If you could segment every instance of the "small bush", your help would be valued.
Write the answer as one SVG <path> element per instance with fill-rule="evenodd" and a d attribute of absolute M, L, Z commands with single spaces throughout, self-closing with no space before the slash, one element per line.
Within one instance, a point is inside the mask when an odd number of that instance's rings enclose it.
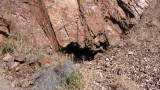
<path fill-rule="evenodd" d="M 71 73 L 70 74 L 68 77 L 66 82 L 67 86 L 68 89 L 77 90 L 81 89 L 83 87 L 82 80 L 82 75 L 80 71 L 77 70 Z"/>
<path fill-rule="evenodd" d="M 19 32 L 15 31 L 11 33 L 6 41 L 3 42 L 3 47 L 2 45 L 3 49 L 1 53 L 2 54 L 9 53 L 7 52 L 12 52 L 18 54 L 22 54 L 26 55 L 30 53 L 28 52 L 30 52 L 32 48 L 25 42 L 24 41 L 23 37 Z"/>
<path fill-rule="evenodd" d="M 0 55 L 3 55 L 9 52 L 10 50 L 10 49 L 8 45 L 8 44 L 5 43 L 2 45 L 3 49 L 0 53 Z"/>
<path fill-rule="evenodd" d="M 27 87 L 32 88 L 35 86 L 32 84 L 31 84 Z"/>
<path fill-rule="evenodd" d="M 58 52 L 58 56 L 57 61 L 62 62 L 66 60 L 73 62 L 74 60 L 74 55 L 72 54 L 66 54 L 62 52 Z"/>
<path fill-rule="evenodd" d="M 40 53 L 36 53 L 34 56 L 34 60 L 37 61 L 41 60 L 43 58 L 41 54 Z"/>

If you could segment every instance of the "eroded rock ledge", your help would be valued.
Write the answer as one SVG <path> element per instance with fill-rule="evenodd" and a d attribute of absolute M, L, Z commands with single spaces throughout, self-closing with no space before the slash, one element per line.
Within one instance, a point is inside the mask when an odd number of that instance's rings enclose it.
<path fill-rule="evenodd" d="M 21 32 L 24 36 L 27 42 L 35 47 L 41 48 L 46 46 L 50 44 L 55 52 L 56 51 L 65 48 L 71 44 L 79 45 L 79 48 L 83 48 L 87 47 L 94 51 L 102 49 L 109 45 L 116 45 L 120 40 L 120 35 L 123 31 L 128 30 L 137 22 L 139 21 L 141 16 L 143 12 L 150 4 L 152 0 L 0 0 L 0 35 L 8 36 L 10 32 L 16 30 Z"/>

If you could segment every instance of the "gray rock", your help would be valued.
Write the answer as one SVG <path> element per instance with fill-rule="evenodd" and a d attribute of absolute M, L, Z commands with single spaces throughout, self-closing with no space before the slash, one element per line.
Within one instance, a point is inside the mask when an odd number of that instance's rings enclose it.
<path fill-rule="evenodd" d="M 34 88 L 33 86 L 32 90 L 56 90 L 57 87 L 63 83 L 65 83 L 67 78 L 69 75 L 73 70 L 71 63 L 68 62 L 70 61 L 65 60 L 67 61 L 62 62 L 62 63 L 55 67 L 50 69 L 42 74 L 39 78 L 37 82 L 36 81 Z"/>

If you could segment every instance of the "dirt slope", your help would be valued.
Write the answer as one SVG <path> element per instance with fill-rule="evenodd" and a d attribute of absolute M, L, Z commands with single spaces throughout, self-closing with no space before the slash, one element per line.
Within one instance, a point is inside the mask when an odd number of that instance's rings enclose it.
<path fill-rule="evenodd" d="M 90 90 L 139 90 L 150 90 L 148 89 L 156 90 L 160 89 L 160 36 L 160 2 L 159 0 L 155 0 L 149 9 L 145 11 L 144 15 L 141 17 L 141 21 L 131 30 L 127 32 L 129 34 L 125 35 L 122 35 L 122 43 L 115 47 L 109 47 L 107 51 L 105 51 L 105 54 L 97 54 L 94 61 L 86 61 L 82 66 L 82 71 L 87 71 L 85 76 L 88 85 L 84 88 L 86 88 Z"/>

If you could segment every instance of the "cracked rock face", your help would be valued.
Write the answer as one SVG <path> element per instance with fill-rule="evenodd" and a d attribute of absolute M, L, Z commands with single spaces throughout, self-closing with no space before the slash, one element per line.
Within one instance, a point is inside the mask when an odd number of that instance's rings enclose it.
<path fill-rule="evenodd" d="M 22 34 L 26 40 L 27 43 L 35 47 L 43 47 L 47 42 L 47 38 L 43 31 L 43 29 L 40 25 L 36 19 L 36 14 L 40 14 L 36 8 L 34 8 L 34 3 L 37 3 L 30 0 L 12 0 L 11 3 L 11 25 L 10 25 L 12 29 L 12 31 L 16 30 Z"/>
<path fill-rule="evenodd" d="M 123 31 L 128 30 L 139 20 L 144 11 L 150 4 L 152 0 L 0 0 L 0 30 L 1 34 L 9 35 L 10 31 L 16 30 L 24 35 L 27 42 L 36 47 L 43 47 L 50 44 L 55 52 L 61 48 L 65 48 L 72 43 L 73 44 L 77 44 L 81 48 L 87 47 L 94 51 L 102 49 L 106 46 L 111 45 L 113 46 L 119 43 L 120 39 L 120 35 Z"/>

